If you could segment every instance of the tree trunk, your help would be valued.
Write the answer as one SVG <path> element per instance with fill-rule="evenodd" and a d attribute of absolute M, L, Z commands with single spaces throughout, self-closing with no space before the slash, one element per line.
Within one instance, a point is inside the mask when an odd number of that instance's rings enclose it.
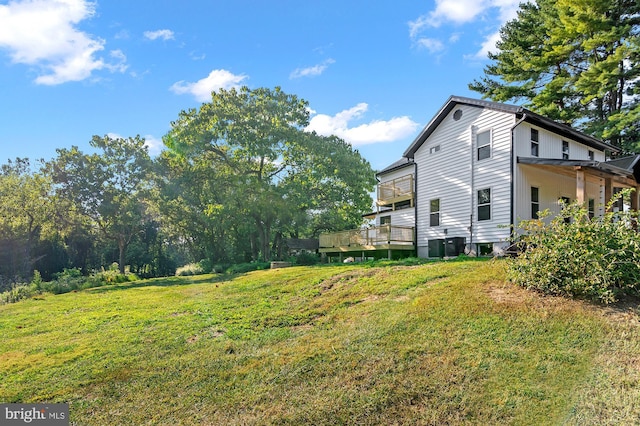
<path fill-rule="evenodd" d="M 118 261 L 119 268 L 119 272 L 122 274 L 126 273 L 125 272 L 125 254 L 127 246 L 126 241 L 122 238 L 121 237 L 118 241 L 119 253 L 119 263 Z"/>

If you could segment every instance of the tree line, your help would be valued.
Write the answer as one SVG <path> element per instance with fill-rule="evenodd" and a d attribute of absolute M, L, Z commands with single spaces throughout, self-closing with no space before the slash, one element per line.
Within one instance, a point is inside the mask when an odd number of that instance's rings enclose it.
<path fill-rule="evenodd" d="M 87 273 L 117 262 L 122 273 L 127 265 L 132 272 L 144 277 L 171 275 L 179 265 L 203 260 L 212 265 L 278 259 L 286 256 L 285 239 L 317 237 L 321 232 L 356 228 L 362 223 L 362 212 L 371 208 L 375 177 L 370 165 L 352 146 L 340 138 L 323 136 L 304 130 L 309 120 L 308 102 L 277 88 L 243 88 L 213 92 L 211 101 L 180 113 L 163 139 L 166 148 L 155 158 L 150 157 L 144 139 L 139 137 L 119 138 L 94 136 L 90 143 L 93 152 L 87 153 L 76 147 L 57 149 L 55 158 L 47 160 L 12 159 L 0 167 L 0 291 L 14 282 L 28 280 L 36 269 L 44 280 L 67 268 L 78 268 Z"/>

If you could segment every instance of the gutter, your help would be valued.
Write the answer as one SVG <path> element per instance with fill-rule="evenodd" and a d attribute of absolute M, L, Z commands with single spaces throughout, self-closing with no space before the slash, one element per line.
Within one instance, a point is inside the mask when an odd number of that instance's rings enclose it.
<path fill-rule="evenodd" d="M 511 205 L 510 220 L 512 229 L 512 233 L 515 229 L 515 193 L 514 195 L 515 189 L 515 141 L 514 132 L 516 128 L 523 122 L 527 119 L 527 114 L 523 112 L 522 118 L 515 123 L 510 129 L 511 137 L 511 146 L 510 159 L 511 163 L 510 178 L 510 193 Z"/>

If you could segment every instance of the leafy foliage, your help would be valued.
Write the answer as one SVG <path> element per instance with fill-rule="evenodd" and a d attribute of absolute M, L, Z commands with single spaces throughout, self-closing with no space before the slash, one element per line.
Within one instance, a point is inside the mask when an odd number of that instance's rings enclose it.
<path fill-rule="evenodd" d="M 516 18 L 506 23 L 500 31 L 500 40 L 496 43 L 497 51 L 488 55 L 494 61 L 484 69 L 484 77 L 470 84 L 469 88 L 497 101 L 523 101 L 528 108 L 552 119 L 576 126 L 587 133 L 630 151 L 636 150 L 640 132 L 637 118 L 640 113 L 639 84 L 640 66 L 640 3 L 630 0 L 538 0 L 521 4 Z"/>
<path fill-rule="evenodd" d="M 587 209 L 580 204 L 574 203 L 564 207 L 560 214 L 548 220 L 550 214 L 548 210 L 540 213 L 540 219 L 527 220 L 520 223 L 522 234 L 517 237 L 518 243 L 524 248 L 522 253 L 509 263 L 509 279 L 521 286 L 548 294 L 585 298 L 604 303 L 612 303 L 623 295 L 637 294 L 640 289 L 640 235 L 635 228 L 638 218 L 638 212 L 608 212 L 601 218 L 589 218 Z M 609 203 L 608 210 L 612 207 L 614 200 Z"/>
<path fill-rule="evenodd" d="M 171 232 L 190 246 L 194 259 L 207 258 L 216 263 L 243 260 L 268 260 L 284 257 L 283 242 L 289 236 L 296 238 L 317 236 L 320 231 L 346 229 L 359 226 L 362 222 L 361 213 L 371 207 L 370 193 L 375 185 L 374 174 L 368 162 L 346 142 L 336 137 L 326 137 L 304 131 L 309 119 L 308 103 L 294 95 L 285 94 L 279 87 L 274 89 L 260 88 L 254 90 L 244 87 L 240 89 L 222 90 L 212 93 L 212 100 L 199 108 L 181 112 L 164 141 L 169 150 L 160 157 L 158 164 L 159 207 Z"/>
<path fill-rule="evenodd" d="M 145 202 L 151 168 L 151 164 L 144 139 L 139 137 L 126 139 L 94 136 L 90 145 L 103 153 L 83 154 L 76 146 L 71 149 L 57 149 L 58 156 L 53 165 L 55 182 L 61 195 L 72 204 L 75 209 L 101 231 L 104 238 L 117 242 L 119 253 L 118 262 L 120 266 L 120 273 L 124 273 L 127 249 L 134 236 L 144 228 L 146 208 Z"/>

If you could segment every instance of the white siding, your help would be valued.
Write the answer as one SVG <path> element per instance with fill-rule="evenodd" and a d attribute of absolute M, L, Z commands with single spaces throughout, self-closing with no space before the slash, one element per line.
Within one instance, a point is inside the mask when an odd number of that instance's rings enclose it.
<path fill-rule="evenodd" d="M 394 211 L 381 212 L 377 215 L 376 220 L 376 226 L 380 226 L 380 218 L 382 217 L 391 216 L 391 225 L 398 226 L 402 226 L 415 227 L 415 210 L 412 206 L 411 208 L 407 208 L 401 209 Z"/>
<path fill-rule="evenodd" d="M 447 238 L 456 237 L 464 237 L 469 244 L 471 236 L 468 228 L 473 223 L 473 243 L 502 241 L 509 236 L 510 212 L 510 191 L 511 185 L 510 170 L 511 128 L 515 122 L 514 115 L 473 106 L 458 105 L 442 122 L 416 152 L 414 158 L 417 165 L 417 244 L 421 253 L 425 252 L 424 247 L 428 247 L 428 240 L 445 238 L 445 228 Z M 478 222 L 476 208 L 477 190 L 491 187 L 491 220 Z M 476 162 L 476 151 L 475 138 L 477 133 L 491 129 L 492 135 L 491 158 Z M 429 208 L 431 199 L 440 199 L 440 227 L 429 227 Z M 456 121 L 451 117 L 457 108 L 464 111 L 460 120 Z M 430 153 L 429 147 L 440 145 L 440 152 Z"/>
<path fill-rule="evenodd" d="M 383 174 L 378 176 L 380 183 L 387 182 L 404 176 L 413 174 L 414 170 L 414 164 L 408 164 L 400 168 Z"/>
<path fill-rule="evenodd" d="M 529 123 L 522 123 L 514 130 L 516 155 L 522 157 L 532 157 L 531 152 L 531 128 L 537 129 L 539 133 L 539 153 L 538 158 L 553 159 L 562 159 L 562 141 L 567 141 L 569 144 L 569 160 L 588 160 L 588 151 L 594 151 L 594 160 L 599 161 L 605 161 L 605 155 L 604 151 L 589 147 L 573 140 L 558 135 L 538 127 L 530 125 Z"/>
<path fill-rule="evenodd" d="M 516 223 L 522 220 L 531 219 L 531 186 L 539 188 L 540 211 L 548 209 L 554 214 L 559 213 L 561 208 L 558 200 L 564 197 L 569 198 L 571 202 L 576 201 L 576 178 L 557 174 L 528 165 L 518 165 L 516 173 L 516 180 L 517 184 L 515 189 L 516 195 Z M 586 186 L 586 197 L 585 202 L 591 199 L 595 199 L 595 216 L 602 216 L 604 212 L 604 179 L 598 179 L 598 181 L 588 180 Z"/>

